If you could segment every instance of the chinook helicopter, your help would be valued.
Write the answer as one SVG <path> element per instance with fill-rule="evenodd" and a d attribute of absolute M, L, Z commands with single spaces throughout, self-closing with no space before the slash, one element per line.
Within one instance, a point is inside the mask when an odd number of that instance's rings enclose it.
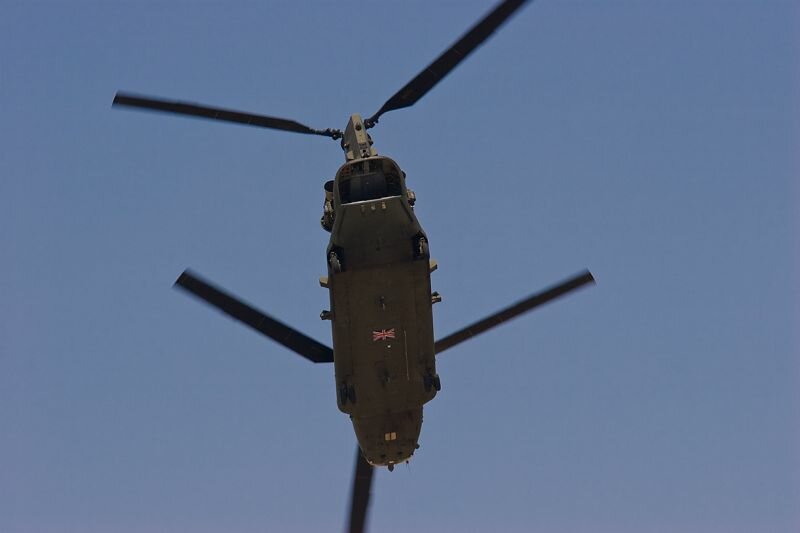
<path fill-rule="evenodd" d="M 351 506 L 349 532 L 364 531 L 374 466 L 386 466 L 391 472 L 398 463 L 408 462 L 419 446 L 423 407 L 441 390 L 441 380 L 436 370 L 436 356 L 466 340 L 594 281 L 588 269 L 434 342 L 432 306 L 442 300 L 439 294 L 431 291 L 431 274 L 438 266 L 430 257 L 429 240 L 414 212 L 416 195 L 406 184 L 406 175 L 395 161 L 378 153 L 368 132 L 386 112 L 412 106 L 528 1 L 510 0 L 502 2 L 367 119 L 353 113 L 345 129 L 314 129 L 292 120 L 118 92 L 112 104 L 339 139 L 346 161 L 325 185 L 321 225 L 331 236 L 326 252 L 328 274 L 318 281 L 329 292 L 330 310 L 324 310 L 319 318 L 331 321 L 333 348 L 326 346 L 218 288 L 189 270 L 183 272 L 174 284 L 314 363 L 334 363 L 337 407 L 350 416 L 358 442 Z"/>

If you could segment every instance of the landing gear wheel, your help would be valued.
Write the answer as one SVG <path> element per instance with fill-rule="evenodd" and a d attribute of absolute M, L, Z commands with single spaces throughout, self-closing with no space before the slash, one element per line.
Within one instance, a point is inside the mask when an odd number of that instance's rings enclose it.
<path fill-rule="evenodd" d="M 342 271 L 342 267 L 341 262 L 336 252 L 330 252 L 328 259 L 329 264 L 332 272 L 336 273 L 340 273 Z"/>
<path fill-rule="evenodd" d="M 423 236 L 420 236 L 417 240 L 416 244 L 415 251 L 417 257 L 426 259 L 430 257 L 429 251 L 429 247 L 427 239 Z"/>
<path fill-rule="evenodd" d="M 347 399 L 351 402 L 349 403 L 355 404 L 356 402 L 356 395 L 355 390 L 353 386 L 349 386 L 348 388 L 347 386 L 347 393 L 346 391 Z"/>
<path fill-rule="evenodd" d="M 437 391 L 441 391 L 441 383 L 438 374 L 426 374 L 423 378 L 423 384 L 426 392 L 430 392 L 432 388 Z"/>
<path fill-rule="evenodd" d="M 387 467 L 390 473 L 391 472 L 394 470 L 394 464 L 390 463 Z"/>

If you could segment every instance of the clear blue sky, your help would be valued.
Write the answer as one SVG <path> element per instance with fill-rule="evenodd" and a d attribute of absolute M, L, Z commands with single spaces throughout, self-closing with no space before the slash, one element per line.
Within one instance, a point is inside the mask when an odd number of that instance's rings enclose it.
<path fill-rule="evenodd" d="M 800 531 L 800 366 L 798 362 L 798 172 L 800 168 L 800 8 L 796 2 L 650 1 L 540 1 L 529 6 L 413 108 L 386 114 L 373 132 L 377 150 L 398 160 L 419 198 L 417 210 L 440 266 L 432 281 L 445 300 L 434 309 L 437 337 L 588 266 L 599 284 L 448 352 L 438 360 L 443 392 L 426 409 L 420 451 L 409 466 L 377 473 L 370 521 L 374 532 L 420 531 L 786 533 Z M 326 234 L 319 228 L 323 185 L 343 160 L 337 144 L 326 139 L 110 108 L 118 88 L 286 117 L 317 127 L 343 127 L 350 113 L 370 114 L 491 7 L 493 2 L 5 2 L 0 19 L 0 428 L 0 532 L 11 533 L 342 531 L 349 497 L 355 442 L 349 420 L 336 409 L 332 366 L 315 366 L 170 287 L 187 266 L 327 344 L 331 333 L 317 315 L 329 303 L 316 278 L 325 272 Z"/>

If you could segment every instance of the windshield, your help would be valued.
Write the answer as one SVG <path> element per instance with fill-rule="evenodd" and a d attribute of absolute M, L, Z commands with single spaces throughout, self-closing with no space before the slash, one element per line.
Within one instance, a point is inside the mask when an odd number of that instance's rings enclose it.
<path fill-rule="evenodd" d="M 342 203 L 348 203 L 371 200 L 387 197 L 401 195 L 401 189 L 399 177 L 391 174 L 387 175 L 380 173 L 375 174 L 356 175 L 342 181 L 339 186 L 340 198 Z"/>

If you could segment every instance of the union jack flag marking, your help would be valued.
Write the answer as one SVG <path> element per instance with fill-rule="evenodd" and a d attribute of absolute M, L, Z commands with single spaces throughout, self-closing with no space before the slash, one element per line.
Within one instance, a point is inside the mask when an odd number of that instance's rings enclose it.
<path fill-rule="evenodd" d="M 378 331 L 372 331 L 372 337 L 373 343 L 380 340 L 395 339 L 395 328 L 385 329 Z"/>

